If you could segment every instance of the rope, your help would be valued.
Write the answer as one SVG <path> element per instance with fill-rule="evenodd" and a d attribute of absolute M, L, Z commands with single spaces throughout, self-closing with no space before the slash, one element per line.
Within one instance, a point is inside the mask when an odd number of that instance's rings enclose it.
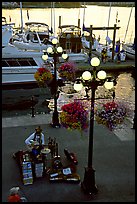
<path fill-rule="evenodd" d="M 85 17 L 85 3 L 84 1 L 84 6 L 83 19 L 83 25 L 84 27 Z M 83 29 L 83 33 L 84 35 L 84 31 Z"/>
<path fill-rule="evenodd" d="M 126 31 L 124 39 L 124 43 L 127 35 L 127 33 L 128 29 L 131 16 L 133 8 L 133 7 L 132 5 L 129 18 Z"/>
<path fill-rule="evenodd" d="M 110 3 L 109 11 L 108 22 L 108 28 L 109 26 L 110 19 L 111 7 L 111 1 Z M 107 31 L 107 37 L 108 35 L 108 29 Z"/>

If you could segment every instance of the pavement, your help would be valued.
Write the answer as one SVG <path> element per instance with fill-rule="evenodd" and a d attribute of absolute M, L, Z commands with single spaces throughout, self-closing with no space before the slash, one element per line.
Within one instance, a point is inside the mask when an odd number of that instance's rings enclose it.
<path fill-rule="evenodd" d="M 19 168 L 16 162 L 12 157 L 12 154 L 19 150 L 26 150 L 24 141 L 34 130 L 37 125 L 41 125 L 41 126 L 45 135 L 46 144 L 48 141 L 48 137 L 55 138 L 59 145 L 59 154 L 61 157 L 63 165 L 67 161 L 64 152 L 64 148 L 67 148 L 70 152 L 74 152 L 78 158 L 77 172 L 80 176 L 81 180 L 83 182 L 85 167 L 87 167 L 88 153 L 88 130 L 81 136 L 78 130 L 70 131 L 63 128 L 54 128 L 50 126 L 52 115 L 52 113 L 48 114 L 39 114 L 34 117 L 30 115 L 8 117 L 2 118 L 2 202 L 7 202 L 7 198 L 10 188 L 14 186 L 19 186 L 23 195 L 28 199 L 28 202 L 135 202 L 135 130 L 132 129 L 133 123 L 132 119 L 126 120 L 124 124 L 120 125 L 117 129 L 112 132 L 102 125 L 97 124 L 95 120 L 94 129 L 93 156 L 93 167 L 95 170 L 95 180 L 98 190 L 97 196 L 85 195 L 81 188 L 81 183 L 50 183 L 48 176 L 41 178 L 37 178 L 32 185 L 23 185 L 21 180 Z"/>

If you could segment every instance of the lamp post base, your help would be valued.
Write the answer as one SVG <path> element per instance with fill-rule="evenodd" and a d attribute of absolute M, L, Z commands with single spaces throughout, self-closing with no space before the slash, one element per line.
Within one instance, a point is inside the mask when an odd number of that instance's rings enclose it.
<path fill-rule="evenodd" d="M 95 170 L 92 168 L 87 167 L 86 169 L 85 167 L 85 173 L 83 182 L 81 182 L 81 187 L 84 192 L 84 193 L 89 194 L 97 194 L 98 190 L 96 185 L 95 182 Z"/>
<path fill-rule="evenodd" d="M 58 115 L 58 112 L 53 112 L 53 114 L 51 126 L 55 128 L 60 128 L 61 124 L 60 126 Z"/>

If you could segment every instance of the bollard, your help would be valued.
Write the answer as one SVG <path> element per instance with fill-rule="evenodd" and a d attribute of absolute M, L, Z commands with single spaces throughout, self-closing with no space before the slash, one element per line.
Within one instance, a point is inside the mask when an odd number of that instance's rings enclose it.
<path fill-rule="evenodd" d="M 33 104 L 34 100 L 34 96 L 33 95 L 31 99 L 32 103 L 32 107 L 31 105 L 32 114 L 31 117 L 35 117 L 34 111 L 35 113 L 34 108 L 34 102 Z"/>
<path fill-rule="evenodd" d="M 115 91 L 114 89 L 112 94 L 113 102 L 115 98 Z"/>

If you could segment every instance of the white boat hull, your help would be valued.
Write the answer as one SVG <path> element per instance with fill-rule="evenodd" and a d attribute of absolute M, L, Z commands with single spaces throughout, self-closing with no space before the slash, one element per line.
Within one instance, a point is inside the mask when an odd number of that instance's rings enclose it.
<path fill-rule="evenodd" d="M 45 50 L 51 45 L 48 45 L 36 43 L 29 42 L 29 43 L 24 42 L 20 41 L 14 41 L 11 43 L 19 49 L 25 50 L 29 51 L 28 50 L 40 51 Z"/>
<path fill-rule="evenodd" d="M 36 81 L 34 77 L 34 73 L 36 72 L 38 67 L 30 68 L 31 67 L 22 68 L 22 69 L 17 67 L 15 68 L 3 68 L 2 71 L 2 83 L 3 85 L 8 84 L 19 83 L 34 82 Z"/>
<path fill-rule="evenodd" d="M 126 53 L 126 58 L 132 59 L 135 60 L 135 50 L 133 49 L 133 45 L 129 44 L 123 44 L 122 47 L 123 51 L 124 49 Z"/>
<path fill-rule="evenodd" d="M 34 74 L 38 68 L 42 67 L 44 62 L 43 63 L 42 56 L 43 52 L 26 51 L 20 50 L 15 47 L 14 46 L 9 44 L 9 45 L 3 48 L 2 51 L 2 85 L 9 84 L 17 83 L 30 82 L 35 81 L 34 76 Z M 35 63 L 35 65 L 28 65 L 26 66 L 25 64 L 21 66 L 17 65 L 12 65 L 12 64 L 8 66 L 8 63 L 6 66 L 7 61 L 10 60 L 19 59 L 24 60 L 24 63 L 28 58 L 33 60 Z"/>
<path fill-rule="evenodd" d="M 34 75 L 38 68 L 43 67 L 44 62 L 42 59 L 43 52 L 41 51 L 38 52 L 34 51 L 27 50 L 27 51 L 19 49 L 13 45 L 9 44 L 8 46 L 3 48 L 2 51 L 2 84 L 4 85 L 8 84 L 27 83 L 32 82 L 36 82 L 35 78 L 34 80 Z M 85 53 L 67 53 L 69 57 L 69 61 L 80 62 L 84 62 L 88 61 L 88 55 Z M 32 60 L 35 61 L 35 65 L 25 65 L 27 59 L 26 58 L 34 59 Z M 20 59 L 24 61 L 21 66 L 17 65 L 18 64 L 16 63 L 20 63 Z M 53 60 L 50 56 L 48 61 L 52 61 Z M 60 61 L 64 62 L 62 57 L 60 57 Z M 8 59 L 9 61 L 9 66 L 8 63 Z M 50 70 L 52 71 L 51 68 L 50 66 Z"/>
<path fill-rule="evenodd" d="M 21 73 L 23 74 L 18 73 L 14 74 L 9 74 L 5 73 L 7 74 L 2 74 L 2 85 L 13 84 L 11 85 L 19 83 L 21 84 L 23 83 L 36 82 L 36 80 L 34 78 L 34 73 L 30 74 L 26 73 L 28 74 L 24 73 L 25 74 Z"/>
<path fill-rule="evenodd" d="M 69 61 L 76 62 L 87 62 L 89 57 L 88 56 L 86 53 L 67 53 L 67 54 L 69 58 L 68 62 Z M 59 57 L 60 64 L 61 63 L 65 61 L 62 57 Z"/>

